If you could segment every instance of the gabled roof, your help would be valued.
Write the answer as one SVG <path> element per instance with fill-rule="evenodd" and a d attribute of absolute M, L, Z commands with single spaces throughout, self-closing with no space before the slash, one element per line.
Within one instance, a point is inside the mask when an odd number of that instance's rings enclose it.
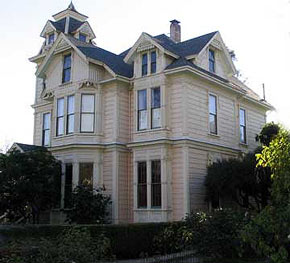
<path fill-rule="evenodd" d="M 84 24 L 84 22 L 79 21 L 71 17 L 70 16 L 69 21 L 68 33 L 72 33 L 74 32 Z M 58 31 L 65 33 L 66 18 L 64 18 L 60 20 L 55 22 L 56 21 L 53 21 L 49 20 L 56 29 Z"/>
<path fill-rule="evenodd" d="M 49 20 L 56 29 L 57 30 L 62 32 L 66 32 L 65 31 L 66 18 L 64 18 L 56 22 Z"/>
<path fill-rule="evenodd" d="M 11 146 L 10 150 L 17 149 L 21 151 L 22 152 L 29 152 L 39 150 L 46 150 L 46 148 L 41 146 L 32 145 L 19 143 L 15 143 Z"/>
<path fill-rule="evenodd" d="M 69 40 L 87 57 L 100 61 L 107 65 L 112 71 L 118 75 L 124 76 L 130 78 L 133 76 L 133 66 L 124 62 L 122 57 L 106 50 L 90 44 L 80 41 L 74 37 L 68 36 Z"/>

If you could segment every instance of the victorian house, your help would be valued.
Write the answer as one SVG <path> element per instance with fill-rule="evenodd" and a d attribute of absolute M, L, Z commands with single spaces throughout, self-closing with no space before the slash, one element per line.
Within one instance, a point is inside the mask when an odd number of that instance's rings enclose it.
<path fill-rule="evenodd" d="M 237 73 L 229 52 L 225 45 L 219 32 L 213 32 L 181 42 L 181 29 L 179 20 L 172 20 L 170 26 L 170 36 L 163 34 L 153 36 L 147 33 L 142 33 L 129 49 L 120 54 L 115 54 L 99 47 L 94 41 L 96 36 L 88 21 L 88 17 L 79 13 L 71 3 L 68 8 L 54 15 L 52 20 L 48 20 L 41 33 L 44 42 L 38 54 L 29 60 L 37 64 L 34 110 L 34 145 L 47 147 L 57 159 L 63 162 L 62 193 L 61 207 L 66 208 L 66 198 L 75 186 L 86 181 L 96 187 L 104 185 L 112 200 L 111 214 L 114 223 L 131 222 L 153 222 L 179 220 L 192 210 L 207 209 L 212 205 L 205 202 L 205 194 L 204 181 L 208 164 L 218 159 L 235 157 L 242 153 L 253 150 L 257 145 L 255 138 L 266 121 L 266 112 L 273 108 L 235 77 Z M 56 222 L 60 212 L 55 211 L 52 215 L 52 221 Z"/>

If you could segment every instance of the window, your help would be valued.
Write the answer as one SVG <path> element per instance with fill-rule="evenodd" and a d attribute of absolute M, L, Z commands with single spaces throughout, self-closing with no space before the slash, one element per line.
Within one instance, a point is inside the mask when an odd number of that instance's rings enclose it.
<path fill-rule="evenodd" d="M 156 51 L 152 51 L 154 52 L 151 52 L 151 74 L 154 73 L 156 73 Z"/>
<path fill-rule="evenodd" d="M 79 40 L 83 42 L 86 42 L 86 35 L 85 35 L 81 33 L 79 33 Z"/>
<path fill-rule="evenodd" d="M 213 134 L 217 134 L 217 97 L 213 95 L 209 95 L 209 119 L 210 133 Z"/>
<path fill-rule="evenodd" d="M 213 50 L 209 50 L 209 71 L 214 73 L 215 71 L 215 52 Z"/>
<path fill-rule="evenodd" d="M 147 75 L 147 71 L 148 57 L 147 53 L 145 54 L 143 54 L 142 57 L 142 76 L 143 76 Z"/>
<path fill-rule="evenodd" d="M 161 118 L 160 101 L 160 89 L 159 87 L 157 88 L 152 88 L 151 91 L 151 127 L 154 128 L 160 128 L 161 126 Z"/>
<path fill-rule="evenodd" d="M 48 40 L 48 45 L 53 43 L 54 41 L 54 33 L 50 34 L 49 33 Z"/>
<path fill-rule="evenodd" d="M 95 107 L 95 96 L 91 94 L 82 94 L 81 101 L 81 129 L 80 127 L 81 132 L 94 132 Z"/>
<path fill-rule="evenodd" d="M 79 166 L 79 184 L 82 185 L 87 185 L 92 186 L 93 184 L 93 163 L 80 163 Z"/>
<path fill-rule="evenodd" d="M 71 163 L 67 163 L 66 165 L 65 163 L 65 183 L 64 200 L 64 207 L 67 208 L 70 206 L 72 194 L 72 185 L 73 169 L 73 165 Z"/>
<path fill-rule="evenodd" d="M 138 93 L 138 130 L 142 130 L 147 129 L 147 90 L 139 90 Z"/>
<path fill-rule="evenodd" d="M 151 161 L 151 203 L 152 208 L 160 208 L 161 206 L 161 164 L 160 160 Z"/>
<path fill-rule="evenodd" d="M 137 189 L 137 204 L 138 208 L 147 208 L 147 175 L 146 166 L 146 162 L 138 162 L 137 169 L 138 176 Z"/>
<path fill-rule="evenodd" d="M 46 113 L 44 114 L 43 115 L 43 124 L 42 141 L 42 145 L 45 146 L 49 146 L 50 144 L 50 129 L 51 117 L 50 113 Z"/>
<path fill-rule="evenodd" d="M 246 113 L 244 109 L 240 109 L 239 113 L 240 127 L 240 142 L 242 143 L 246 143 Z"/>
<path fill-rule="evenodd" d="M 56 130 L 56 136 L 59 136 L 64 134 L 64 98 L 59 98 L 61 99 L 57 99 L 57 113 Z"/>
<path fill-rule="evenodd" d="M 69 55 L 64 56 L 63 67 L 63 77 L 62 82 L 65 83 L 70 81 L 71 79 L 71 54 L 67 54 Z"/>
<path fill-rule="evenodd" d="M 74 96 L 72 95 L 67 97 L 67 120 L 66 133 L 69 134 L 73 133 L 74 131 Z"/>

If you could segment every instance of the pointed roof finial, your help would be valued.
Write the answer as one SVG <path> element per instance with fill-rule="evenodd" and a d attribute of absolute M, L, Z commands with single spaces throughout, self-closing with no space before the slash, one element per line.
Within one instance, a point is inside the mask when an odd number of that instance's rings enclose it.
<path fill-rule="evenodd" d="M 76 11 L 76 10 L 74 6 L 72 0 L 71 2 L 67 9 L 74 11 Z"/>

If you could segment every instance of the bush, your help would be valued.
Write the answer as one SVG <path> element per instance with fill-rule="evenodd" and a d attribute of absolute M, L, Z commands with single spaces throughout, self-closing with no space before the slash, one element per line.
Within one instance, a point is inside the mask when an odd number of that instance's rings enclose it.
<path fill-rule="evenodd" d="M 99 234 L 97 237 L 93 238 L 87 228 L 72 227 L 65 230 L 54 239 L 50 240 L 46 239 L 42 239 L 39 243 L 36 249 L 28 251 L 28 252 L 18 245 L 13 244 L 9 247 L 7 255 L 1 258 L 0 262 L 7 263 L 13 262 L 32 263 L 69 263 L 73 262 L 78 263 L 92 263 L 98 260 L 109 259 L 113 258 L 109 239 L 104 236 L 104 234 Z"/>
<path fill-rule="evenodd" d="M 108 217 L 108 206 L 111 202 L 110 197 L 103 194 L 105 190 L 104 188 L 93 189 L 90 185 L 80 185 L 75 188 L 72 194 L 72 199 L 70 200 L 72 209 L 67 210 L 67 220 L 69 223 L 86 224 L 103 224 L 109 222 Z"/>
<path fill-rule="evenodd" d="M 154 244 L 155 244 L 155 252 L 167 253 L 178 252 L 187 249 L 196 251 L 197 255 L 208 256 L 218 258 L 224 257 L 229 258 L 238 257 L 241 247 L 241 241 L 239 233 L 240 229 L 247 223 L 243 213 L 228 209 L 226 210 L 218 210 L 210 214 L 199 212 L 192 213 L 185 218 L 184 222 L 179 224 L 173 223 L 162 231 L 156 236 Z"/>

